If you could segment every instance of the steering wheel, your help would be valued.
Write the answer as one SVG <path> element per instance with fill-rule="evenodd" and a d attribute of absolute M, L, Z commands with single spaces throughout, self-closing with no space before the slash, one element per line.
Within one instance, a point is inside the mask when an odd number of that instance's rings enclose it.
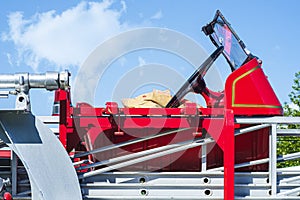
<path fill-rule="evenodd" d="M 221 46 L 220 46 L 202 63 L 199 67 L 188 79 L 177 92 L 168 103 L 165 108 L 172 108 L 179 107 L 181 101 L 186 94 L 192 91 L 199 93 L 206 88 L 206 85 L 204 79 L 203 79 L 206 73 L 210 68 L 214 62 L 223 51 L 225 47 Z"/>

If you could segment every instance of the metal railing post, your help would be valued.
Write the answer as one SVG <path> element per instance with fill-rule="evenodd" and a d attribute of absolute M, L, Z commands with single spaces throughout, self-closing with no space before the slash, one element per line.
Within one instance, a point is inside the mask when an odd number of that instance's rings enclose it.
<path fill-rule="evenodd" d="M 272 124 L 270 132 L 270 144 L 269 148 L 270 148 L 269 154 L 270 158 L 269 167 L 269 178 L 271 185 L 271 194 L 272 196 L 276 196 L 277 192 L 277 124 Z"/>
<path fill-rule="evenodd" d="M 202 144 L 201 151 L 201 156 L 202 154 L 201 159 L 202 157 L 201 161 L 201 165 L 202 163 L 201 167 L 201 171 L 206 171 L 207 169 L 207 146 L 205 143 L 203 146 Z"/>

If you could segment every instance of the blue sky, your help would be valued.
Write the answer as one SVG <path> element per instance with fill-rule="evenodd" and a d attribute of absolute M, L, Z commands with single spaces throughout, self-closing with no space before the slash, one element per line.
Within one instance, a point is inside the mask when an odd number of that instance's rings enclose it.
<path fill-rule="evenodd" d="M 263 60 L 263 68 L 281 102 L 289 102 L 288 94 L 290 93 L 295 72 L 300 71 L 299 51 L 300 41 L 299 37 L 300 33 L 298 9 L 300 5 L 298 0 L 282 1 L 264 1 L 254 0 L 250 2 L 244 1 L 205 1 L 195 0 L 179 1 L 163 0 L 141 1 L 135 0 L 113 1 L 63 1 L 11 0 L 0 2 L 0 65 L 1 73 L 13 73 L 20 72 L 41 73 L 47 71 L 69 69 L 72 74 L 72 80 L 75 80 L 78 70 L 91 51 L 104 41 L 122 32 L 136 28 L 145 27 L 158 27 L 171 29 L 179 32 L 193 39 L 209 53 L 213 51 L 214 47 L 209 40 L 201 31 L 201 27 L 212 19 L 217 9 L 221 10 L 251 52 Z M 125 58 L 120 58 L 116 65 L 125 62 L 128 67 L 155 62 L 164 64 L 175 68 L 180 66 L 185 69 L 182 76 L 186 77 L 193 72 L 184 61 L 161 52 L 150 53 L 144 52 L 135 52 Z M 32 110 L 35 114 L 42 115 L 50 114 L 54 94 L 44 91 L 31 91 Z M 100 84 L 105 85 L 112 85 L 113 77 L 118 74 L 116 70 L 108 74 Z M 95 106 L 101 106 L 110 97 L 100 92 L 95 97 L 100 99 Z M 11 97 L 9 100 L 3 100 L 1 107 L 14 107 L 14 101 Z M 165 61 L 172 58 L 172 61 Z"/>

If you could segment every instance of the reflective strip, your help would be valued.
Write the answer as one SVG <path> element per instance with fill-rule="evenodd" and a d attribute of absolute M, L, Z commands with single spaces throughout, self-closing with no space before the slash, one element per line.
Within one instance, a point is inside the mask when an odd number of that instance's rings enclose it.
<path fill-rule="evenodd" d="M 260 66 L 256 66 L 256 67 L 250 70 L 236 78 L 233 82 L 232 89 L 232 107 L 247 107 L 256 108 L 254 107 L 259 108 L 281 108 L 281 106 L 270 105 L 260 104 L 235 104 L 235 86 L 237 82 L 238 81 L 246 76 L 250 74 L 258 69 L 262 68 Z"/>

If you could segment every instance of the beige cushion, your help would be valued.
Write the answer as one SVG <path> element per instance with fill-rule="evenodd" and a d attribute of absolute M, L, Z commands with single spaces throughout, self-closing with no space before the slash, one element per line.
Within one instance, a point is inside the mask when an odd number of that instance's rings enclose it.
<path fill-rule="evenodd" d="M 163 91 L 154 89 L 152 92 L 146 93 L 138 96 L 134 98 L 127 98 L 122 100 L 124 107 L 133 108 L 158 108 L 165 107 L 172 97 L 169 90 L 167 90 Z"/>

